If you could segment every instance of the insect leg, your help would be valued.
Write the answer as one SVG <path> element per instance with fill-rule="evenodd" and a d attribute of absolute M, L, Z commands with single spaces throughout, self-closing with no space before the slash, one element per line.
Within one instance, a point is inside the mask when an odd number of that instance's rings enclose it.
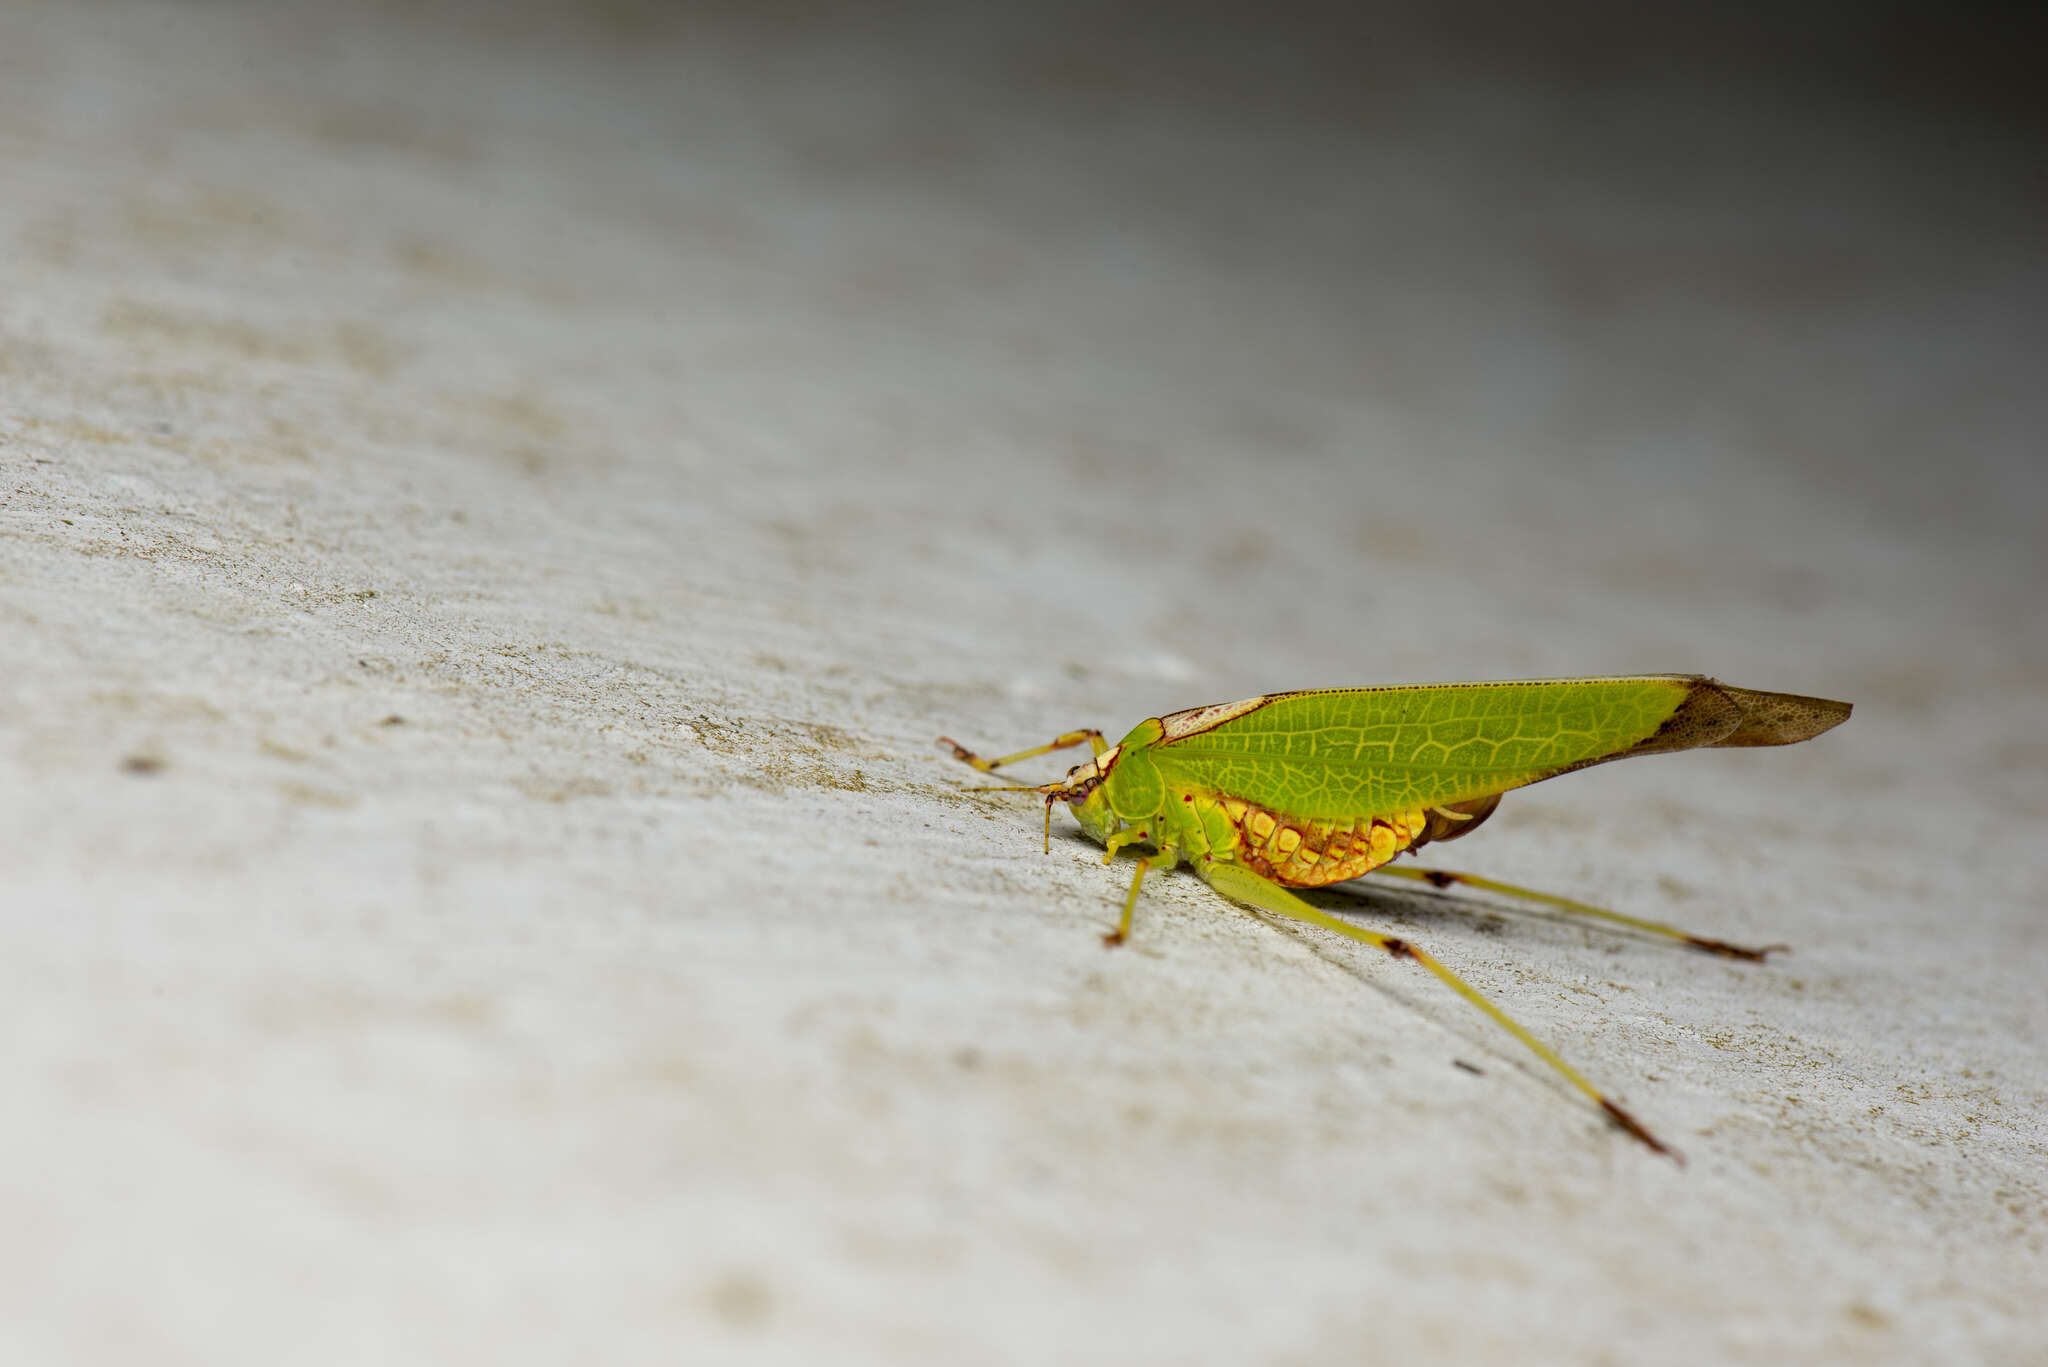
<path fill-rule="evenodd" d="M 1465 873 L 1407 867 L 1380 866 L 1373 873 L 1425 882 L 1442 889 L 1456 883 L 1540 903 L 1572 914 L 1584 916 L 1679 940 L 1693 948 L 1734 958 L 1762 961 L 1771 953 L 1789 951 L 1789 945 L 1775 944 L 1759 947 L 1748 947 L 1690 933 L 1665 923 L 1632 916 L 1554 895 Z"/>
<path fill-rule="evenodd" d="M 1479 992 L 1423 950 L 1402 939 L 1378 934 L 1331 916 L 1243 866 L 1205 858 L 1195 864 L 1196 870 L 1210 885 L 1225 896 L 1259 910 L 1297 920 L 1382 949 L 1399 958 L 1411 958 L 1503 1028 L 1600 1107 L 1614 1123 L 1658 1153 L 1683 1163 L 1682 1156 L 1652 1135 L 1640 1122 L 1601 1092 L 1556 1053 Z"/>
<path fill-rule="evenodd" d="M 1078 745 L 1084 742 L 1091 744 L 1094 753 L 1100 755 L 1109 748 L 1101 732 L 1092 728 L 1083 728 L 1063 734 L 1050 743 L 992 760 L 978 756 L 946 737 L 939 738 L 937 744 L 942 748 L 948 749 L 956 758 L 983 772 L 991 772 L 1015 762 Z"/>
<path fill-rule="evenodd" d="M 1146 873 L 1151 870 L 1170 868 L 1179 861 L 1178 851 L 1169 848 L 1140 859 L 1137 863 L 1133 879 L 1124 904 L 1117 929 L 1102 936 L 1105 946 L 1114 947 L 1126 943 L 1131 927 L 1135 905 Z"/>

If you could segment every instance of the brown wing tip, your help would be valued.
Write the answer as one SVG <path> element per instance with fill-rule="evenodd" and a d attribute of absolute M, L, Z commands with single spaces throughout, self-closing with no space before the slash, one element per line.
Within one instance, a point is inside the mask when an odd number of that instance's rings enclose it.
<path fill-rule="evenodd" d="M 1810 739 L 1840 724 L 1851 715 L 1852 704 L 1816 697 L 1740 689 L 1719 683 L 1718 688 L 1743 710 L 1743 717 L 1734 730 L 1714 744 L 1718 747 L 1741 747 L 1790 744 Z"/>

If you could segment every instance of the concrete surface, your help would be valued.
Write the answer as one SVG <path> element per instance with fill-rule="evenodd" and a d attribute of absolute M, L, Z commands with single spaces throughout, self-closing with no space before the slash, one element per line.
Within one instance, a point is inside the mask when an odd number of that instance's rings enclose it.
<path fill-rule="evenodd" d="M 0 1357 L 10 1363 L 551 1362 L 2013 1362 L 2048 1352 L 2044 786 L 2043 269 L 2029 136 L 1996 108 L 1927 94 L 1589 59 L 1565 39 L 1388 22 L 1357 36 L 1023 11 L 884 11 L 862 22 L 646 6 L 514 11 L 51 3 L 0 9 L 0 1086 Z M 1642 1152 L 1412 966 L 1230 911 L 1185 873 L 1149 886 L 1132 948 L 1101 948 L 1123 881 L 1063 826 L 1044 855 L 1031 802 L 969 793 L 933 736 L 999 748 L 1279 686 L 1678 669 L 1855 701 L 1850 725 L 1796 749 L 1647 759 L 1529 790 L 1444 862 L 1798 952 L 1754 966 L 1398 886 L 1326 901 L 1435 948 L 1687 1151 L 1685 1170 Z"/>

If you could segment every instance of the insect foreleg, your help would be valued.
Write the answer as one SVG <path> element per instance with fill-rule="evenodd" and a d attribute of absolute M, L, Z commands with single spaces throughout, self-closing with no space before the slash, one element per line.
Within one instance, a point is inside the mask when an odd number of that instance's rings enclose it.
<path fill-rule="evenodd" d="M 1125 943 L 1131 928 L 1135 906 L 1146 873 L 1153 869 L 1169 869 L 1179 861 L 1178 851 L 1170 847 L 1142 858 L 1137 862 L 1132 882 L 1124 904 L 1117 930 L 1103 934 L 1104 945 L 1112 947 Z M 1112 836 L 1110 855 L 1105 855 L 1105 863 L 1114 854 L 1119 838 L 1125 831 Z M 1134 832 L 1131 839 L 1146 839 L 1143 832 Z"/>
<path fill-rule="evenodd" d="M 989 773 L 1013 763 L 1088 742 L 1091 746 L 1094 754 L 1100 755 L 1109 748 L 1101 732 L 1092 728 L 1084 728 L 1063 734 L 1047 744 L 996 759 L 988 759 L 976 755 L 949 738 L 941 737 L 936 744 L 947 749 L 958 759 L 982 772 Z"/>
<path fill-rule="evenodd" d="M 1478 991 L 1423 950 L 1402 939 L 1378 934 L 1331 916 L 1243 866 L 1206 857 L 1194 863 L 1197 872 L 1221 894 L 1256 909 L 1300 921 L 1382 949 L 1399 958 L 1411 958 L 1512 1035 L 1598 1105 L 1611 1120 L 1652 1149 L 1682 1163 L 1682 1156 L 1659 1140 L 1552 1050 Z"/>
<path fill-rule="evenodd" d="M 1693 934 L 1662 922 L 1627 915 L 1559 896 L 1468 874 L 1434 869 L 1382 866 L 1373 873 L 1425 882 L 1439 888 L 1457 884 L 1511 896 L 1553 907 L 1563 911 L 1671 938 L 1703 951 L 1754 961 L 1764 960 L 1770 953 L 1790 950 L 1784 943 L 1758 947 L 1747 947 Z"/>

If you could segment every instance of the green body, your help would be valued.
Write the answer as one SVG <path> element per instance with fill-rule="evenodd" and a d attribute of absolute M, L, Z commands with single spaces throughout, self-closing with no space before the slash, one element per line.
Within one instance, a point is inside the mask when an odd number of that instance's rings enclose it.
<path fill-rule="evenodd" d="M 1235 842 L 1220 838 L 1211 799 L 1234 799 L 1295 822 L 1352 825 L 1465 805 L 1578 768 L 1632 755 L 1710 746 L 1781 744 L 1815 735 L 1848 715 L 1844 703 L 1731 688 L 1700 677 L 1666 675 L 1322 690 L 1278 694 L 1146 720 L 1090 763 L 1071 772 L 1063 796 L 1085 830 L 1102 841 L 1129 827 L 1147 827 L 1146 842 L 1187 857 L 1233 857 Z"/>
<path fill-rule="evenodd" d="M 1089 742 L 1096 757 L 1036 791 L 1046 799 L 1048 839 L 1052 803 L 1064 800 L 1084 830 L 1107 846 L 1108 856 L 1137 843 L 1155 850 L 1137 863 L 1121 920 L 1105 942 L 1124 943 L 1145 872 L 1186 861 L 1217 891 L 1239 903 L 1365 943 L 1418 963 L 1506 1030 L 1597 1104 L 1609 1118 L 1659 1153 L 1677 1154 L 1488 998 L 1415 944 L 1335 918 L 1288 890 L 1344 881 L 1377 870 L 1447 886 L 1453 882 L 1528 898 L 1560 910 L 1667 937 L 1713 953 L 1758 961 L 1780 946 L 1748 948 L 1564 898 L 1462 873 L 1382 867 L 1405 849 L 1466 834 L 1486 819 L 1506 791 L 1609 759 L 1705 747 L 1782 745 L 1810 738 L 1847 719 L 1850 705 L 1823 699 L 1734 688 L 1700 676 L 1659 675 L 1306 691 L 1270 695 L 1148 718 L 1112 747 L 1094 730 L 1071 731 L 1049 744 L 991 761 L 943 739 L 956 757 L 985 772 L 1054 750 Z"/>

